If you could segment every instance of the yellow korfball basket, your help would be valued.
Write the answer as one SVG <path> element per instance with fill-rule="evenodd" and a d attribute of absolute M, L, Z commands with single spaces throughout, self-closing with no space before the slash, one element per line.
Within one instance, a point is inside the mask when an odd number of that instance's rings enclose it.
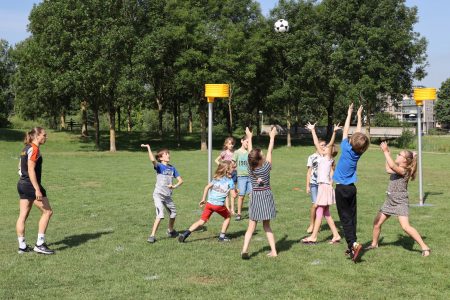
<path fill-rule="evenodd" d="M 416 103 L 416 105 L 421 106 L 423 105 L 423 101 L 430 100 L 435 100 L 436 98 L 436 88 L 414 88 L 414 99 Z"/>
<path fill-rule="evenodd" d="M 205 97 L 207 97 L 207 101 L 210 102 L 214 102 L 215 97 L 216 98 L 225 98 L 229 97 L 229 84 L 205 84 Z"/>

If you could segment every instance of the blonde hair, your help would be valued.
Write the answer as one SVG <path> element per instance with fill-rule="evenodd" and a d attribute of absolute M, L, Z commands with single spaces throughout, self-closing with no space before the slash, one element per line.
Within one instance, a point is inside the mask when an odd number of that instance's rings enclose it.
<path fill-rule="evenodd" d="M 213 177 L 215 178 L 213 179 L 218 179 L 227 176 L 227 175 L 231 170 L 231 166 L 232 166 L 230 161 L 221 161 L 218 166 Z"/>
<path fill-rule="evenodd" d="M 416 178 L 415 177 L 417 169 L 417 155 L 413 152 L 408 150 L 404 150 L 400 152 L 404 152 L 406 155 L 402 156 L 406 159 L 407 163 L 407 166 L 405 167 L 406 171 L 406 175 L 408 176 L 408 181 L 409 179 L 413 180 Z"/>
<path fill-rule="evenodd" d="M 44 129 L 41 127 L 35 127 L 30 130 L 31 131 L 26 132 L 24 140 L 24 144 L 28 144 L 32 143 L 32 142 Z"/>

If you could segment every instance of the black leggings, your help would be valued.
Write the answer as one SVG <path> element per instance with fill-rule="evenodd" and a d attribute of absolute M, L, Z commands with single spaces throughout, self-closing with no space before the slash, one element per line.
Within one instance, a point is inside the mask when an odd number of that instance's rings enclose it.
<path fill-rule="evenodd" d="M 353 245 L 353 243 L 357 241 L 356 231 L 357 219 L 357 196 L 356 198 L 357 190 L 354 184 L 347 185 L 337 184 L 335 190 L 335 195 L 337 208 L 339 216 L 344 232 L 345 237 L 349 250 Z"/>

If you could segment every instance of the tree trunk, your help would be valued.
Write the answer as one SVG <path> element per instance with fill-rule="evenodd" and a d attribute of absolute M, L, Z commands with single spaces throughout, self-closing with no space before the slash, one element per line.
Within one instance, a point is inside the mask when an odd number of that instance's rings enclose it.
<path fill-rule="evenodd" d="M 158 133 L 162 138 L 163 132 L 163 109 L 161 100 L 158 96 L 156 99 L 156 100 L 158 108 Z"/>
<path fill-rule="evenodd" d="M 189 107 L 188 122 L 188 133 L 191 134 L 192 134 L 193 130 L 193 124 L 192 109 L 190 104 L 189 103 Z"/>
<path fill-rule="evenodd" d="M 334 111 L 334 95 L 331 95 L 329 99 L 329 104 L 327 108 L 327 132 L 326 137 L 328 141 L 331 137 L 333 130 Z"/>
<path fill-rule="evenodd" d="M 81 134 L 83 137 L 87 137 L 88 135 L 88 129 L 87 125 L 88 121 L 87 116 L 87 103 L 86 101 L 82 101 L 81 104 L 81 117 L 82 121 Z"/>
<path fill-rule="evenodd" d="M 116 125 L 118 125 L 117 130 L 119 132 L 121 132 L 121 108 L 122 107 L 118 106 L 117 111 L 117 120 L 118 124 Z"/>
<path fill-rule="evenodd" d="M 202 104 L 200 107 L 200 108 L 201 134 L 201 151 L 206 151 L 207 149 L 206 127 L 206 113 Z"/>
<path fill-rule="evenodd" d="M 127 131 L 130 132 L 131 132 L 132 128 L 131 111 L 131 104 L 129 104 L 127 108 Z"/>
<path fill-rule="evenodd" d="M 116 152 L 116 141 L 115 122 L 116 111 L 115 109 L 112 105 L 109 109 L 109 123 L 110 141 L 110 152 Z"/>
<path fill-rule="evenodd" d="M 175 96 L 174 100 L 172 112 L 173 112 L 174 128 L 173 127 L 174 131 L 175 137 L 177 141 L 178 145 L 177 145 L 179 148 L 179 141 L 178 124 L 178 100 Z"/>
<path fill-rule="evenodd" d="M 178 101 L 177 104 L 178 119 L 177 132 L 177 139 L 178 147 L 181 147 L 181 101 Z"/>
<path fill-rule="evenodd" d="M 63 109 L 60 116 L 60 130 L 64 130 L 66 129 L 66 125 L 65 112 Z"/>
<path fill-rule="evenodd" d="M 94 113 L 94 119 L 95 137 L 95 145 L 98 150 L 100 149 L 100 139 L 99 122 L 99 113 L 98 108 L 94 108 L 96 109 L 93 109 Z"/>
<path fill-rule="evenodd" d="M 291 147 L 291 120 L 290 109 L 289 105 L 287 105 L 287 147 Z"/>

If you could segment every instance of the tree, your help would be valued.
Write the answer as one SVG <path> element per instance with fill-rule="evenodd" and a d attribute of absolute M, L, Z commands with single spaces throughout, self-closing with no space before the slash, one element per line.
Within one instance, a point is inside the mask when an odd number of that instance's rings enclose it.
<path fill-rule="evenodd" d="M 0 127 L 4 127 L 8 125 L 8 118 L 13 110 L 13 95 L 11 87 L 11 79 L 14 72 L 14 65 L 10 56 L 11 49 L 9 46 L 7 41 L 0 39 Z"/>
<path fill-rule="evenodd" d="M 445 81 L 442 84 L 439 90 L 438 95 L 438 99 L 435 104 L 436 119 L 441 123 L 446 125 L 450 124 L 450 78 Z"/>

